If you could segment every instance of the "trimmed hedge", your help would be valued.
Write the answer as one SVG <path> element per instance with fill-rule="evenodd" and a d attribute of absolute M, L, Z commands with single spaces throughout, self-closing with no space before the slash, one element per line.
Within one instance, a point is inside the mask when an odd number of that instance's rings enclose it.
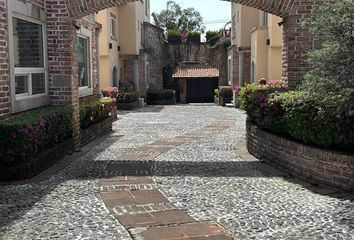
<path fill-rule="evenodd" d="M 219 86 L 219 93 L 221 97 L 228 98 L 232 98 L 233 96 L 233 92 L 231 86 Z"/>
<path fill-rule="evenodd" d="M 110 98 L 109 97 L 105 97 L 100 99 L 99 99 L 88 102 L 80 106 L 80 127 L 83 129 L 87 128 L 91 125 L 95 123 L 100 122 L 101 120 L 111 116 L 111 113 L 115 105 L 114 101 Z"/>
<path fill-rule="evenodd" d="M 152 91 L 148 91 L 147 95 L 147 99 L 150 100 L 161 100 L 172 99 L 175 95 L 174 90 L 168 89 L 162 89 L 164 90 Z"/>
<path fill-rule="evenodd" d="M 138 101 L 139 95 L 139 93 L 134 91 L 132 92 L 123 92 L 118 94 L 117 99 L 117 103 L 133 103 L 137 101 Z"/>
<path fill-rule="evenodd" d="M 287 88 L 277 85 L 260 85 L 252 84 L 245 87 L 241 88 L 240 95 L 241 106 L 247 113 L 250 119 L 259 126 L 272 132 L 283 136 L 292 138 L 301 142 L 322 147 L 353 152 L 354 150 L 354 115 L 349 112 L 339 112 L 335 102 L 340 102 L 340 96 L 334 96 L 330 99 L 330 103 L 323 101 L 324 97 L 328 102 L 328 96 L 323 96 L 322 98 L 316 97 L 312 94 L 302 91 L 297 91 L 287 92 Z"/>
<path fill-rule="evenodd" d="M 3 167 L 16 164 L 18 162 L 25 161 L 36 157 L 43 151 L 69 139 L 72 135 L 72 112 L 70 107 L 63 106 L 59 107 L 44 107 L 22 113 L 0 121 L 0 162 Z"/>

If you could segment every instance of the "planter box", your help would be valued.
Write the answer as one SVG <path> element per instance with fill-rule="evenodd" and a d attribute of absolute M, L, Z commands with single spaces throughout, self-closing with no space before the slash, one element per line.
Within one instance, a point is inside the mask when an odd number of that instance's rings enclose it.
<path fill-rule="evenodd" d="M 105 119 L 97 123 L 91 125 L 86 129 L 81 129 L 80 133 L 81 143 L 81 147 L 85 146 L 86 145 L 98 137 L 103 135 L 108 132 L 112 131 L 112 124 L 117 118 L 116 111 L 114 116 L 114 111 L 112 111 L 112 116 Z"/>
<path fill-rule="evenodd" d="M 117 109 L 120 110 L 132 110 L 138 107 L 139 106 L 139 102 L 137 101 L 130 103 L 117 103 Z"/>
<path fill-rule="evenodd" d="M 168 43 L 173 44 L 180 44 L 182 43 L 182 39 L 181 36 L 168 36 Z"/>
<path fill-rule="evenodd" d="M 249 120 L 247 120 L 246 133 L 248 151 L 257 158 L 286 172 L 290 175 L 302 179 L 311 183 L 325 185 L 339 189 L 354 192 L 354 155 L 346 153 L 319 148 L 291 140 L 266 131 L 257 126 Z"/>
<path fill-rule="evenodd" d="M 175 105 L 176 103 L 176 99 L 175 97 L 170 99 L 154 100 L 148 100 L 147 103 L 149 105 Z"/>
<path fill-rule="evenodd" d="M 47 169 L 57 161 L 63 158 L 73 150 L 72 147 L 73 146 L 72 139 L 70 139 L 53 147 L 41 153 L 38 157 L 17 163 L 12 166 L 6 166 L 2 165 L 0 169 L 0 181 L 15 181 L 24 180 L 32 178 L 41 172 Z"/>
<path fill-rule="evenodd" d="M 188 36 L 187 39 L 188 42 L 196 43 L 200 43 L 201 41 L 201 36 Z"/>

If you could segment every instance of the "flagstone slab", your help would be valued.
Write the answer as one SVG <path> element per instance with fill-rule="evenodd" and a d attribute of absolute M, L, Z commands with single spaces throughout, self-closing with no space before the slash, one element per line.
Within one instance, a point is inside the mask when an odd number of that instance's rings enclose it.
<path fill-rule="evenodd" d="M 172 210 L 170 211 L 165 211 L 146 213 L 141 214 L 129 215 L 118 216 L 118 219 L 121 224 L 126 228 L 141 227 L 151 226 L 164 225 L 176 224 L 187 223 L 195 222 L 195 220 L 187 214 L 184 212 L 180 210 Z"/>

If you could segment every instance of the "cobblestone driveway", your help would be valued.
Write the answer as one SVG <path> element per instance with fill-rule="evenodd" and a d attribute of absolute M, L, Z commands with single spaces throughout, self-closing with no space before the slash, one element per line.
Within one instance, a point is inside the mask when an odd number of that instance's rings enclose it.
<path fill-rule="evenodd" d="M 303 186 L 263 172 L 258 161 L 246 161 L 239 156 L 238 145 L 244 140 L 245 122 L 245 115 L 238 110 L 211 106 L 171 106 L 146 108 L 142 112 L 126 113 L 120 115 L 121 120 L 115 123 L 116 132 L 100 144 L 48 180 L 38 184 L 4 187 L 0 187 L 0 239 L 118 239 L 127 240 L 131 239 L 129 234 L 106 209 L 99 194 L 99 179 L 106 176 L 116 176 L 120 174 L 119 156 L 127 154 L 137 148 L 156 141 L 178 136 L 201 129 L 214 122 L 216 117 L 233 122 L 231 127 L 200 139 L 196 139 L 156 157 L 153 169 L 154 176 L 157 186 L 174 205 L 185 211 L 197 220 L 218 223 L 224 226 L 235 239 L 354 239 L 354 203 L 348 200 L 343 200 L 314 193 Z"/>

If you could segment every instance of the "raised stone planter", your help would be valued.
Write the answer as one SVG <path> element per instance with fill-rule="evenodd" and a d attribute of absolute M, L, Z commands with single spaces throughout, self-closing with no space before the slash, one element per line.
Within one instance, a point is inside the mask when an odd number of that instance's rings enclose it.
<path fill-rule="evenodd" d="M 91 125 L 86 129 L 81 129 L 80 135 L 81 141 L 81 146 L 85 146 L 86 145 L 98 137 L 103 135 L 108 132 L 112 131 L 112 124 L 117 118 L 117 116 L 116 111 L 112 111 L 112 116 L 101 121 L 97 123 Z"/>
<path fill-rule="evenodd" d="M 175 105 L 176 103 L 176 98 L 174 97 L 170 99 L 154 100 L 149 100 L 148 98 L 147 104 L 150 105 Z"/>
<path fill-rule="evenodd" d="M 117 109 L 120 110 L 132 110 L 138 107 L 139 106 L 139 102 L 137 101 L 130 103 L 117 103 Z"/>
<path fill-rule="evenodd" d="M 66 155 L 70 153 L 73 149 L 72 139 L 70 139 L 53 147 L 43 152 L 37 157 L 32 159 L 28 159 L 24 161 L 14 163 L 14 165 L 10 166 L 6 166 L 2 165 L 0 169 L 0 181 L 15 181 L 24 180 L 32 178 L 41 172 L 47 169 L 57 161 L 61 159 Z"/>
<path fill-rule="evenodd" d="M 259 159 L 269 164 L 288 172 L 292 176 L 300 178 L 314 184 L 320 184 L 354 192 L 354 155 L 313 147 L 275 135 L 261 129 L 248 120 L 247 123 L 247 148 L 250 153 Z"/>

